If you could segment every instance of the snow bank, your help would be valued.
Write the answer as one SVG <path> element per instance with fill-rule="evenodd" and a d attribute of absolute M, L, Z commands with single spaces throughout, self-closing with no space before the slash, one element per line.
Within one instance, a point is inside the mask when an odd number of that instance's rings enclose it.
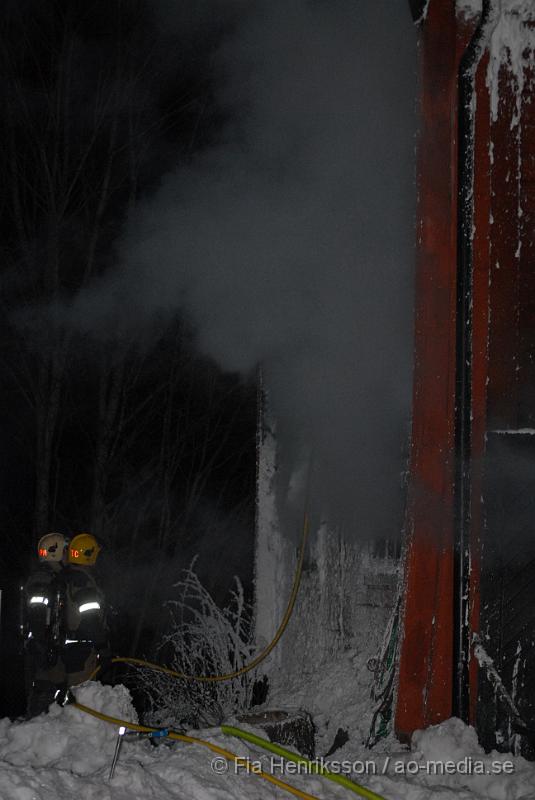
<path fill-rule="evenodd" d="M 113 726 L 83 714 L 73 707 L 60 708 L 52 705 L 48 713 L 28 722 L 0 721 L 0 800 L 165 800 L 268 800 L 289 795 L 244 770 L 235 773 L 233 765 L 221 768 L 221 759 L 205 747 L 180 743 L 154 748 L 144 739 L 124 740 L 114 779 L 110 783 L 108 776 L 118 730 Z M 353 774 L 354 779 L 380 793 L 388 800 L 530 800 L 535 797 L 535 766 L 521 758 L 495 753 L 484 755 L 474 731 L 455 718 L 440 725 L 415 733 L 411 750 L 400 750 L 398 743 L 390 742 L 390 753 L 364 750 L 356 744 L 358 736 L 352 737 L 352 747 L 331 757 L 363 762 L 372 759 L 381 771 L 388 757 L 389 767 L 384 774 Z M 136 718 L 128 691 L 123 686 L 107 687 L 92 682 L 75 690 L 81 702 L 128 721 Z M 430 774 L 424 770 L 410 771 L 409 766 L 444 761 L 462 762 L 471 758 L 488 766 L 510 762 L 511 774 L 496 775 Z M 348 791 L 313 775 L 281 775 L 275 771 L 277 777 L 323 800 L 349 797 Z M 243 742 L 224 736 L 217 728 L 195 734 L 256 763 L 260 760 L 266 772 L 271 772 L 270 756 Z M 333 680 L 327 690 L 337 708 L 343 694 L 346 666 L 333 673 Z M 347 718 L 355 723 L 350 693 L 345 691 Z M 396 773 L 395 765 L 406 765 L 406 772 Z M 214 769 L 214 758 L 220 767 Z"/>
<path fill-rule="evenodd" d="M 455 761 L 463 759 L 467 754 L 480 756 L 484 754 L 483 748 L 479 745 L 476 731 L 473 727 L 467 726 L 459 719 L 453 718 L 443 723 L 424 730 L 416 731 L 412 739 L 411 749 L 415 758 L 426 759 L 450 759 Z"/>
<path fill-rule="evenodd" d="M 478 742 L 476 731 L 458 719 L 453 718 L 443 723 L 415 733 L 412 738 L 411 757 L 424 765 L 423 780 L 429 787 L 449 787 L 460 797 L 463 790 L 488 800 L 528 800 L 535 797 L 535 765 L 522 758 L 494 751 L 486 755 Z M 442 765 L 450 761 L 455 767 L 453 774 L 433 774 L 434 770 L 443 773 Z"/>
<path fill-rule="evenodd" d="M 274 797 L 275 787 L 243 771 L 236 775 L 232 767 L 220 772 L 212 768 L 214 753 L 204 747 L 179 743 L 155 748 L 145 739 L 124 740 L 113 781 L 107 780 L 117 738 L 117 727 L 85 714 L 71 706 L 62 708 L 52 703 L 48 712 L 30 721 L 12 722 L 8 719 L 0 720 L 0 800 L 129 800 L 249 800 L 253 797 L 263 800 Z M 89 683 L 76 688 L 75 693 L 80 703 L 127 721 L 138 720 L 128 690 L 122 686 L 112 687 Z M 217 729 L 193 733 L 243 757 L 257 758 L 248 746 L 236 740 L 230 740 Z M 287 780 L 314 794 L 320 791 L 319 778 L 301 777 Z M 343 793 L 336 791 L 331 797 L 342 797 Z"/>
<path fill-rule="evenodd" d="M 76 775 L 88 775 L 109 763 L 109 751 L 113 752 L 116 730 L 111 726 L 71 706 L 62 708 L 53 702 L 48 712 L 28 721 L 11 723 L 8 719 L 0 720 L 0 759 L 14 766 L 51 767 L 70 770 Z M 95 683 L 89 683 L 75 689 L 77 700 L 83 704 L 121 719 L 136 722 L 137 716 L 128 691 L 124 686 L 111 687 Z"/>

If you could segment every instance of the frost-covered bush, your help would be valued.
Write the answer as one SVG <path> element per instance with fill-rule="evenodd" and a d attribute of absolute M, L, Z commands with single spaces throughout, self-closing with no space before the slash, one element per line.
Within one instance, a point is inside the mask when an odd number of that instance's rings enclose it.
<path fill-rule="evenodd" d="M 242 585 L 237 576 L 228 606 L 220 608 L 194 572 L 194 562 L 175 586 L 180 599 L 166 603 L 170 613 L 170 625 L 157 648 L 159 662 L 182 674 L 199 676 L 228 674 L 237 670 L 250 660 L 253 655 L 252 607 L 245 599 Z M 205 727 L 219 724 L 222 720 L 250 706 L 255 675 L 253 671 L 232 680 L 210 683 L 178 679 L 160 672 L 141 670 L 138 677 L 140 686 L 148 700 L 149 710 L 144 717 L 153 724 L 180 727 Z"/>

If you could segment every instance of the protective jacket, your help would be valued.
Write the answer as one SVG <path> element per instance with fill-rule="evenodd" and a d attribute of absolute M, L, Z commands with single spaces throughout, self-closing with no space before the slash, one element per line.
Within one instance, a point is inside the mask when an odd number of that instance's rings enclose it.
<path fill-rule="evenodd" d="M 99 588 L 92 574 L 82 567 L 68 566 L 63 569 L 63 578 L 65 585 L 65 635 L 66 643 L 77 641 L 91 641 L 98 648 L 103 646 L 107 641 L 107 628 L 105 616 L 105 604 L 103 592 Z"/>
<path fill-rule="evenodd" d="M 21 625 L 25 639 L 25 647 L 32 655 L 36 666 L 43 667 L 58 656 L 55 652 L 62 642 L 62 623 L 61 619 L 63 612 L 61 570 L 61 565 L 40 564 L 39 568 L 30 576 L 24 588 L 23 597 L 23 620 Z"/>
<path fill-rule="evenodd" d="M 106 655 L 108 648 L 108 631 L 106 619 L 104 594 L 98 586 L 89 568 L 75 566 L 41 564 L 29 578 L 24 588 L 24 600 L 25 618 L 22 626 L 24 631 L 29 702 L 27 713 L 31 716 L 46 709 L 55 696 L 57 689 L 76 685 L 88 679 L 98 663 L 98 655 Z"/>

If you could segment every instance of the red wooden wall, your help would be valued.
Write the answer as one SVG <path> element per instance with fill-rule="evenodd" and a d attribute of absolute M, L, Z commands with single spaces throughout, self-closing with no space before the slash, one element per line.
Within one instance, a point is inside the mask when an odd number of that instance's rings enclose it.
<path fill-rule="evenodd" d="M 418 207 L 413 421 L 407 530 L 406 589 L 395 727 L 400 738 L 407 738 L 414 730 L 448 719 L 452 712 L 453 648 L 454 445 L 455 339 L 457 251 L 457 166 L 458 64 L 477 24 L 456 17 L 454 0 L 432 0 L 420 28 L 420 124 L 418 150 Z M 477 69 L 474 159 L 474 231 L 473 248 L 471 538 L 470 611 L 472 632 L 479 629 L 480 552 L 484 538 L 483 473 L 488 429 L 511 429 L 535 418 L 535 104 L 529 96 L 531 75 L 527 73 L 519 125 L 512 124 L 518 100 L 514 78 L 505 66 L 500 73 L 498 119 L 491 120 L 489 92 L 486 82 L 489 55 L 485 52 Z M 478 668 L 473 657 L 470 662 L 470 717 L 475 722 Z"/>
<path fill-rule="evenodd" d="M 400 739 L 407 739 L 413 731 L 449 718 L 452 712 L 453 646 L 454 449 L 455 398 L 457 234 L 457 167 L 458 65 L 475 26 L 457 19 L 453 0 L 436 0 L 429 4 L 427 16 L 420 28 L 420 123 L 418 153 L 418 224 L 417 235 L 415 347 L 411 457 L 407 531 L 408 537 L 403 641 L 401 646 L 395 728 Z M 474 442 L 476 461 L 482 453 L 485 428 L 486 356 L 487 320 L 484 314 L 474 321 Z M 480 226 L 474 243 L 475 255 L 474 294 L 485 309 L 488 283 L 485 250 L 489 240 L 484 223 Z M 479 527 L 481 522 L 475 509 L 472 584 L 477 584 Z M 477 149 L 478 172 L 485 172 L 488 151 Z M 484 192 L 477 214 L 488 222 L 488 196 L 485 207 Z M 478 603 L 475 591 L 471 608 L 472 620 L 477 629 Z M 472 681 L 478 677 L 472 666 Z"/>

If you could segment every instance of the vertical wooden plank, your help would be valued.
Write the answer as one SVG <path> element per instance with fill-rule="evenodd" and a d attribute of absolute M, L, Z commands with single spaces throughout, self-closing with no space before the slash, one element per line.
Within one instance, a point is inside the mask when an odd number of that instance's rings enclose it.
<path fill-rule="evenodd" d="M 498 118 L 492 125 L 490 133 L 493 150 L 491 210 L 493 219 L 491 239 L 491 270 L 490 301 L 492 312 L 489 342 L 489 371 L 488 404 L 489 425 L 492 430 L 517 427 L 518 393 L 519 274 L 518 229 L 519 189 L 518 170 L 518 127 L 511 129 L 511 123 L 516 111 L 516 99 L 511 89 L 510 78 L 507 68 L 501 67 Z"/>
<path fill-rule="evenodd" d="M 468 31 L 459 31 L 455 14 L 455 4 L 436 1 L 429 4 L 427 16 L 421 30 L 421 104 L 418 164 L 418 237 L 416 271 L 416 313 L 412 443 L 407 528 L 408 539 L 403 638 L 400 655 L 398 693 L 395 726 L 399 738 L 407 738 L 414 729 L 436 723 L 450 716 L 452 699 L 453 524 L 455 353 L 457 226 L 457 74 L 460 56 L 469 38 Z"/>
<path fill-rule="evenodd" d="M 481 569 L 481 550 L 484 531 L 484 518 L 482 502 L 483 488 L 483 475 L 487 422 L 487 399 L 490 255 L 492 229 L 491 218 L 491 175 L 490 126 L 490 98 L 486 83 L 486 72 L 488 64 L 488 53 L 482 59 L 476 74 L 476 107 L 474 155 L 474 212 L 472 352 L 472 394 L 471 537 L 470 602 L 470 627 L 472 632 L 479 632 Z M 478 680 L 478 663 L 472 655 L 469 664 L 470 688 L 470 724 L 476 723 Z"/>

